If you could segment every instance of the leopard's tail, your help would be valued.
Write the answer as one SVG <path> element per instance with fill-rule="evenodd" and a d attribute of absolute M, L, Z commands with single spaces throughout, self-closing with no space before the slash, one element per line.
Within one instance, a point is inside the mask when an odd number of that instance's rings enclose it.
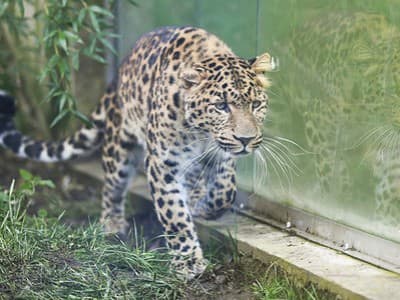
<path fill-rule="evenodd" d="M 5 93 L 0 90 L 0 145 L 14 152 L 17 156 L 43 162 L 52 162 L 63 161 L 78 158 L 89 155 L 98 149 L 102 145 L 103 141 L 106 114 L 104 105 L 106 101 L 110 101 L 110 97 L 115 96 L 115 90 L 112 84 L 107 91 L 96 110 L 91 114 L 90 118 L 92 125 L 85 125 L 69 137 L 63 139 L 58 141 L 44 141 L 36 140 L 23 134 L 14 127 L 13 117 L 15 113 L 15 102 L 13 97 Z"/>

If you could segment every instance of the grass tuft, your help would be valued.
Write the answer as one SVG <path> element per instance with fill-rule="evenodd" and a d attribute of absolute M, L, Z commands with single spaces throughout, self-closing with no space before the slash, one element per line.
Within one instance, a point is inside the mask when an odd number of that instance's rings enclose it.
<path fill-rule="evenodd" d="M 295 281 L 287 276 L 277 265 L 271 264 L 268 269 L 265 273 L 261 278 L 256 279 L 252 286 L 252 290 L 255 295 L 257 299 L 264 300 L 275 300 L 279 299 L 294 300 L 316 300 L 321 299 L 320 295 L 317 291 L 314 285 L 310 285 L 306 287 L 304 285 L 300 285 Z M 332 297 L 328 297 L 326 299 L 330 298 Z"/>

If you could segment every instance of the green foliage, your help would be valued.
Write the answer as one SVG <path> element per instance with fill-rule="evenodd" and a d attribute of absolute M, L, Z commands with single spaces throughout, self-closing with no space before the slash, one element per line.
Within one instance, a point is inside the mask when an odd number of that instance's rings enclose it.
<path fill-rule="evenodd" d="M 0 227 L 1 231 L 8 221 L 11 224 L 17 224 L 15 223 L 21 220 L 24 220 L 25 210 L 28 203 L 28 198 L 34 194 L 37 187 L 41 187 L 54 188 L 55 186 L 51 180 L 45 180 L 33 175 L 29 172 L 21 169 L 20 174 L 22 181 L 18 188 L 15 190 L 15 181 L 13 181 L 10 187 L 9 191 L 0 190 L 0 217 L 3 217 L 3 221 Z"/>
<path fill-rule="evenodd" d="M 83 54 L 102 63 L 105 63 L 105 50 L 114 51 L 113 47 L 109 41 L 109 37 L 116 37 L 110 30 L 110 21 L 113 17 L 111 11 L 94 4 L 89 4 L 88 1 L 57 1 L 55 0 L 45 3 L 43 11 L 39 12 L 45 26 L 44 31 L 44 49 L 47 55 L 48 59 L 39 79 L 43 82 L 46 78 L 49 83 L 50 89 L 46 99 L 49 101 L 56 101 L 57 105 L 58 114 L 51 124 L 53 126 L 69 114 L 84 120 L 87 118 L 76 110 L 76 100 L 72 93 L 71 87 L 72 83 L 72 69 L 79 70 L 80 55 Z M 80 36 L 84 33 L 88 38 L 88 42 L 86 45 Z"/>
<path fill-rule="evenodd" d="M 29 97 L 40 96 L 35 101 L 45 100 L 50 102 L 52 109 L 56 114 L 52 121 L 52 127 L 68 116 L 73 116 L 86 122 L 87 118 L 77 110 L 77 101 L 73 93 L 73 76 L 75 71 L 79 70 L 82 54 L 104 64 L 107 50 L 115 53 L 110 39 L 118 37 L 112 31 L 112 6 L 115 1 L 109 1 L 109 6 L 101 6 L 102 1 L 94 0 L 81 0 L 77 1 L 67 0 L 16 0 L 2 0 L 0 4 L 0 31 L 4 36 L 0 41 L 4 45 L 0 51 L 0 83 L 0 87 L 12 90 L 23 85 L 33 85 L 41 92 L 35 93 L 34 89 L 30 90 Z M 34 75 L 34 79 L 30 78 L 31 74 L 24 70 L 28 67 Z M 32 16 L 28 16 L 27 9 L 31 12 Z M 40 84 L 34 81 L 40 78 Z M 10 68 L 7 64 L 15 66 Z M 46 87 L 44 92 L 42 86 Z"/>
<path fill-rule="evenodd" d="M 18 190 L 19 194 L 24 194 L 22 195 L 30 196 L 34 194 L 35 192 L 36 187 L 40 186 L 41 187 L 46 187 L 54 189 L 55 187 L 54 183 L 50 180 L 46 180 L 32 174 L 29 171 L 22 169 L 18 172 L 23 180 L 23 183 L 20 185 Z"/>

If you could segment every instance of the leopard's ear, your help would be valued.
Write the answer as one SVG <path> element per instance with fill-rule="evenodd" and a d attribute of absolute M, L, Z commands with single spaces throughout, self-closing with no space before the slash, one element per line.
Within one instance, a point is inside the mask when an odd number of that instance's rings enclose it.
<path fill-rule="evenodd" d="M 276 69 L 277 65 L 277 63 L 275 59 L 268 53 L 264 53 L 254 58 L 248 60 L 248 61 L 252 68 L 257 74 L 262 73 L 268 72 Z"/>
<path fill-rule="evenodd" d="M 270 86 L 270 82 L 266 76 L 263 73 L 268 72 L 276 69 L 277 67 L 277 63 L 275 59 L 268 53 L 264 53 L 259 56 L 256 57 L 248 60 L 249 63 L 254 72 L 257 74 L 256 80 L 259 85 L 266 88 Z"/>
<path fill-rule="evenodd" d="M 196 64 L 191 67 L 184 70 L 182 72 L 180 75 L 180 78 L 183 82 L 184 88 L 188 88 L 187 89 L 199 84 L 203 79 L 207 78 L 207 69 L 199 65 Z"/>

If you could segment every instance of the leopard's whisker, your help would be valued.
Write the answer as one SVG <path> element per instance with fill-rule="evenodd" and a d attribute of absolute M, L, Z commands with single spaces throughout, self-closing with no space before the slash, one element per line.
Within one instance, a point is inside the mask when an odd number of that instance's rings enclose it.
<path fill-rule="evenodd" d="M 279 183 L 282 189 L 283 189 L 283 187 L 281 175 L 279 171 L 278 171 L 276 166 L 275 165 L 276 162 L 278 164 L 275 159 L 274 155 L 272 154 L 270 149 L 263 146 L 259 149 L 265 150 L 263 151 L 266 152 L 267 155 L 265 156 L 267 159 L 270 158 L 270 164 L 278 178 Z"/>
<path fill-rule="evenodd" d="M 255 152 L 255 156 L 257 163 L 259 161 L 261 162 L 260 166 L 258 163 L 255 164 L 255 176 L 253 176 L 253 178 L 255 177 L 257 181 L 255 183 L 255 188 L 261 187 L 268 177 L 268 165 L 260 150 L 258 148 Z M 258 181 L 257 179 L 258 177 Z"/>
<path fill-rule="evenodd" d="M 395 135 L 393 132 L 389 132 L 386 136 L 381 137 L 377 149 L 378 155 L 381 155 L 382 158 L 382 160 L 385 155 L 385 153 L 391 152 L 391 148 L 394 142 Z"/>
<path fill-rule="evenodd" d="M 221 157 L 219 155 L 219 149 L 220 151 L 219 147 L 214 150 L 214 151 L 216 155 L 216 156 L 213 160 L 212 165 L 210 169 L 211 171 L 216 170 L 217 174 L 218 173 L 218 169 L 220 166 L 220 159 L 217 158 Z"/>
<path fill-rule="evenodd" d="M 288 149 L 288 151 L 291 155 L 296 156 L 307 154 L 316 154 L 313 152 L 311 152 L 305 149 L 297 143 L 290 139 L 278 136 L 272 136 L 274 137 L 268 136 L 266 136 L 263 138 L 276 143 L 280 143 L 283 146 Z M 282 142 L 286 142 L 294 146 L 300 150 L 302 152 L 298 153 L 295 153 L 291 152 L 287 146 L 282 143 Z"/>
<path fill-rule="evenodd" d="M 394 155 L 399 151 L 400 137 L 398 133 L 393 129 L 392 129 L 389 136 L 384 137 L 383 136 L 379 146 L 378 153 L 381 157 L 381 159 L 385 159 L 383 158 L 389 155 L 389 157 L 390 157 Z"/>
<path fill-rule="evenodd" d="M 190 167 L 197 163 L 203 162 L 201 161 L 206 158 L 209 154 L 213 152 L 216 147 L 218 147 L 214 141 L 209 138 L 208 137 L 207 142 L 204 151 L 192 158 L 182 167 L 182 175 L 184 176 Z"/>
<path fill-rule="evenodd" d="M 290 150 L 286 145 L 277 140 L 272 137 L 265 136 L 263 139 L 263 143 L 267 142 L 271 142 L 271 143 L 273 142 L 281 145 L 285 150 L 289 152 Z"/>
<path fill-rule="evenodd" d="M 362 161 L 366 160 L 369 157 L 373 157 L 378 160 L 381 159 L 380 146 L 381 142 L 385 135 L 389 135 L 387 134 L 390 133 L 390 128 L 389 128 L 385 125 L 383 126 L 377 127 L 368 132 L 365 136 L 361 138 L 359 142 L 355 145 L 358 147 L 365 143 L 365 144 L 370 140 L 371 142 L 367 144 L 367 149 L 363 156 Z M 349 149 L 353 149 L 356 147 L 351 147 L 353 148 L 349 148 Z"/>
<path fill-rule="evenodd" d="M 377 130 L 372 132 L 365 141 L 372 139 L 371 144 L 377 144 L 383 137 L 389 133 L 391 129 L 386 126 L 380 126 L 382 127 L 378 127 Z"/>
<path fill-rule="evenodd" d="M 388 136 L 391 134 L 391 128 L 389 127 L 387 127 L 381 134 L 376 136 L 373 142 L 379 144 Z"/>
<path fill-rule="evenodd" d="M 392 136 L 390 141 L 391 142 L 386 144 L 389 144 L 385 147 L 389 148 L 389 151 L 393 153 L 391 154 L 395 154 L 398 150 L 399 151 L 400 138 L 399 133 L 397 130 L 393 129 L 392 132 Z"/>
<path fill-rule="evenodd" d="M 215 144 L 213 145 L 210 146 L 212 147 L 206 147 L 206 148 L 203 152 L 191 159 L 187 162 L 185 164 L 182 168 L 181 174 L 178 180 L 180 180 L 184 177 L 191 166 L 196 163 L 199 163 L 212 152 L 214 148 L 219 147 Z"/>
<path fill-rule="evenodd" d="M 279 147 L 279 145 L 272 143 L 265 144 L 272 148 L 273 148 L 275 153 L 280 154 L 280 156 L 284 162 L 287 167 L 291 169 L 297 177 L 300 174 L 298 173 L 302 173 L 302 171 L 297 165 L 287 152 Z"/>
<path fill-rule="evenodd" d="M 303 172 L 301 171 L 297 165 L 292 159 L 287 152 L 286 152 L 273 143 L 269 143 L 271 144 L 264 144 L 264 147 L 266 147 L 270 149 L 273 154 L 275 154 L 275 158 L 278 160 L 281 165 L 282 168 L 286 171 L 287 175 L 290 179 L 289 183 L 290 181 L 291 183 L 293 179 L 293 175 L 295 176 L 299 176 L 299 174 Z"/>
<path fill-rule="evenodd" d="M 273 140 L 264 140 L 262 144 L 267 147 L 271 147 L 276 153 L 280 154 L 280 156 L 287 165 L 295 170 L 300 173 L 302 172 L 298 167 L 297 165 L 291 157 L 292 153 L 287 146 L 279 142 L 275 143 L 275 141 Z"/>
<path fill-rule="evenodd" d="M 211 148 L 213 149 L 211 154 L 209 158 L 206 163 L 201 170 L 200 174 L 199 175 L 193 188 L 193 190 L 196 190 L 200 181 L 201 177 L 202 179 L 204 174 L 207 170 L 209 169 L 207 169 L 210 162 L 214 160 L 218 153 L 217 151 L 213 151 L 217 148 Z"/>
<path fill-rule="evenodd" d="M 385 139 L 392 134 L 391 129 L 390 127 L 385 129 L 384 128 L 383 126 L 382 129 L 384 129 L 383 132 L 376 136 L 372 142 L 372 144 L 371 151 L 376 152 L 379 158 L 380 155 L 382 160 L 383 158 L 383 152 L 384 152 L 382 148 L 385 148 L 381 145 L 383 144 Z"/>
<path fill-rule="evenodd" d="M 271 119 L 267 117 L 266 116 L 264 122 L 267 123 L 272 123 L 272 119 Z"/>
<path fill-rule="evenodd" d="M 271 87 L 268 91 L 268 94 L 271 94 L 277 97 L 278 97 L 278 94 L 274 91 L 273 90 Z"/>
<path fill-rule="evenodd" d="M 373 129 L 369 132 L 363 136 L 352 146 L 351 146 L 345 150 L 351 150 L 356 148 L 360 146 L 365 142 L 379 130 L 383 127 L 382 125 L 382 127 L 378 127 Z"/>
<path fill-rule="evenodd" d="M 188 144 L 184 145 L 186 146 L 190 146 L 196 143 L 200 143 L 206 141 L 210 139 L 209 137 L 205 137 L 207 138 L 196 139 Z"/>
<path fill-rule="evenodd" d="M 400 134 L 397 130 L 393 132 L 394 138 L 393 145 L 391 146 L 392 148 L 393 153 L 391 154 L 393 155 L 397 154 L 400 150 Z"/>
<path fill-rule="evenodd" d="M 276 161 L 277 165 L 282 172 L 284 176 L 287 180 L 288 184 L 290 185 L 293 179 L 291 170 L 292 171 L 288 164 L 282 158 L 273 148 L 265 147 L 267 148 L 271 151 L 269 152 L 273 159 Z"/>
<path fill-rule="evenodd" d="M 208 170 L 206 171 L 210 171 L 210 175 L 209 173 L 208 176 L 214 176 L 219 173 L 219 170 L 222 166 L 222 162 L 220 154 L 220 151 L 223 151 L 218 147 L 214 150 L 214 154 L 215 154 L 212 159 L 212 164 Z"/>
<path fill-rule="evenodd" d="M 181 175 L 184 176 L 186 173 L 187 169 L 199 160 L 200 161 L 202 160 L 204 156 L 206 156 L 209 152 L 210 149 L 206 147 L 205 150 L 196 156 L 187 161 L 182 167 Z"/>
<path fill-rule="evenodd" d="M 218 145 L 215 142 L 211 141 L 211 145 L 209 146 L 207 151 L 205 151 L 205 155 L 204 155 L 197 160 L 198 163 L 202 162 L 202 160 L 204 160 L 209 155 L 213 155 L 215 150 L 218 149 Z"/>

